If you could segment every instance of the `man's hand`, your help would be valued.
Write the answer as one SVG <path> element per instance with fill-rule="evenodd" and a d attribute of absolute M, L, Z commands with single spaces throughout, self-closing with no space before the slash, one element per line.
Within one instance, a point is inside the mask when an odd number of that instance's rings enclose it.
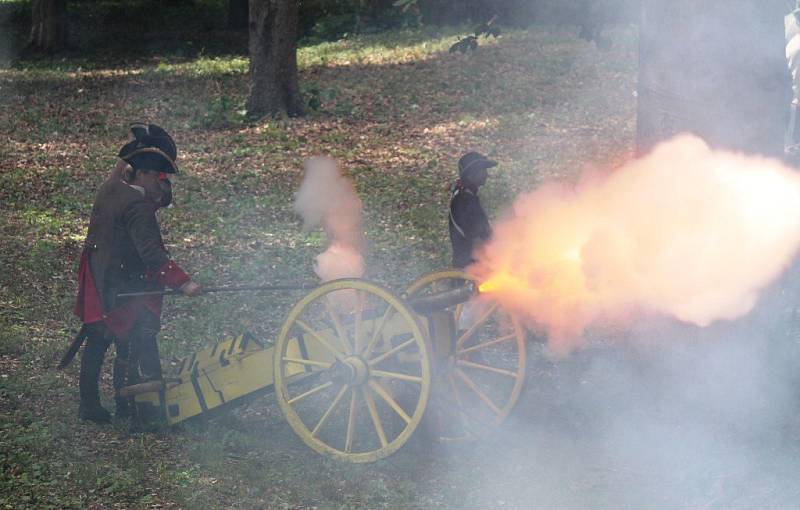
<path fill-rule="evenodd" d="M 191 280 L 185 284 L 179 289 L 183 294 L 187 296 L 194 297 L 200 295 L 203 291 L 200 285 Z"/>

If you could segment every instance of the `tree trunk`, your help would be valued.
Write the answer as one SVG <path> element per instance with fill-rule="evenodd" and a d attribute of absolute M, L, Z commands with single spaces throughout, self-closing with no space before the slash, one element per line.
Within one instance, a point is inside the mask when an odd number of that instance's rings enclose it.
<path fill-rule="evenodd" d="M 783 19 L 786 9 L 784 0 L 732 0 L 725 2 L 698 2 L 694 0 L 642 0 L 639 36 L 639 62 L 637 120 L 637 147 L 641 154 L 660 141 L 682 132 L 695 133 L 713 147 L 777 156 L 783 155 L 783 133 L 788 115 L 791 90 L 784 50 Z"/>
<path fill-rule="evenodd" d="M 228 11 L 227 28 L 233 30 L 238 30 L 247 28 L 248 24 L 248 11 L 249 9 L 248 0 L 228 0 Z"/>
<path fill-rule="evenodd" d="M 30 52 L 41 53 L 52 53 L 64 49 L 67 42 L 66 0 L 32 0 L 32 26 L 30 36 L 26 50 Z"/>
<path fill-rule="evenodd" d="M 302 111 L 297 72 L 297 38 L 298 4 L 296 0 L 250 0 L 249 42 L 250 56 L 250 92 L 247 104 L 248 114 L 257 117 L 285 112 L 290 116 L 302 115 Z"/>

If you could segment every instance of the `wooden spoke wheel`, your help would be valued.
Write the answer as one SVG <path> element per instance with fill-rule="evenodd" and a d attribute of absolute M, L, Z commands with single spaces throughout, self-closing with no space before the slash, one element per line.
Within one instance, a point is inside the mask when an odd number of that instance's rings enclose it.
<path fill-rule="evenodd" d="M 429 396 L 431 372 L 426 338 L 415 314 L 403 301 L 381 286 L 360 279 L 342 279 L 326 283 L 305 296 L 291 311 L 276 341 L 274 353 L 274 386 L 278 403 L 289 424 L 305 443 L 319 453 L 350 462 L 370 462 L 390 455 L 406 442 L 421 421 Z"/>
<path fill-rule="evenodd" d="M 435 356 L 434 367 L 435 381 L 427 420 L 441 441 L 454 441 L 471 439 L 488 434 L 504 421 L 518 400 L 525 378 L 525 332 L 516 316 L 498 307 L 497 303 L 485 297 L 479 297 L 475 300 L 452 307 L 455 334 L 446 350 L 439 348 Z M 450 270 L 424 275 L 406 290 L 407 298 L 449 290 L 477 279 L 461 271 Z"/>

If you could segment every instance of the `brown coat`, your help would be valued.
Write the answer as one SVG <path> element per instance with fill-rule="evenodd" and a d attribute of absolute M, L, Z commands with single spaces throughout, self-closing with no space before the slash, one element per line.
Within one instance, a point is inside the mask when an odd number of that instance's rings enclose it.
<path fill-rule="evenodd" d="M 170 257 L 164 246 L 155 213 L 156 206 L 139 191 L 120 180 L 112 178 L 106 181 L 98 191 L 92 210 L 89 228 L 84 249 L 88 257 L 89 267 L 104 311 L 108 312 L 124 304 L 124 300 L 116 299 L 118 293 L 145 291 L 159 288 L 156 275 L 169 263 Z"/>

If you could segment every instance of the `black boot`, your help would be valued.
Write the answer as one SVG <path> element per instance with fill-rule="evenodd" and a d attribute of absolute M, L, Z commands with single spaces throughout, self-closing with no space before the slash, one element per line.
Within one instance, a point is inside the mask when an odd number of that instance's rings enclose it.
<path fill-rule="evenodd" d="M 162 380 L 162 374 L 156 337 L 160 327 L 159 317 L 146 310 L 139 317 L 129 337 L 130 349 L 129 363 L 130 367 L 127 384 L 130 385 Z M 142 403 L 138 404 L 132 399 L 133 414 L 134 413 L 140 430 L 147 431 L 156 430 L 162 426 L 166 418 L 163 414 L 161 407 Z"/>
<path fill-rule="evenodd" d="M 81 400 L 78 413 L 80 419 L 91 421 L 97 423 L 109 423 L 111 420 L 111 414 L 98 402 L 88 402 Z"/>
<path fill-rule="evenodd" d="M 120 390 L 127 385 L 135 383 L 136 379 L 135 373 L 130 373 L 130 354 L 128 342 L 126 340 L 116 339 L 116 355 L 113 367 L 113 384 L 115 392 L 115 418 L 120 419 L 129 419 L 133 417 L 133 399 L 129 397 L 119 397 Z"/>
<path fill-rule="evenodd" d="M 80 402 L 78 413 L 79 419 L 92 421 L 98 423 L 110 423 L 110 413 L 100 405 L 99 389 L 99 378 L 105 353 L 109 343 L 104 336 L 93 331 L 88 337 L 82 357 L 79 382 Z"/>
<path fill-rule="evenodd" d="M 115 397 L 115 403 L 116 407 L 115 412 L 115 419 L 129 419 L 133 418 L 133 407 L 130 401 L 130 398 L 119 397 Z"/>

